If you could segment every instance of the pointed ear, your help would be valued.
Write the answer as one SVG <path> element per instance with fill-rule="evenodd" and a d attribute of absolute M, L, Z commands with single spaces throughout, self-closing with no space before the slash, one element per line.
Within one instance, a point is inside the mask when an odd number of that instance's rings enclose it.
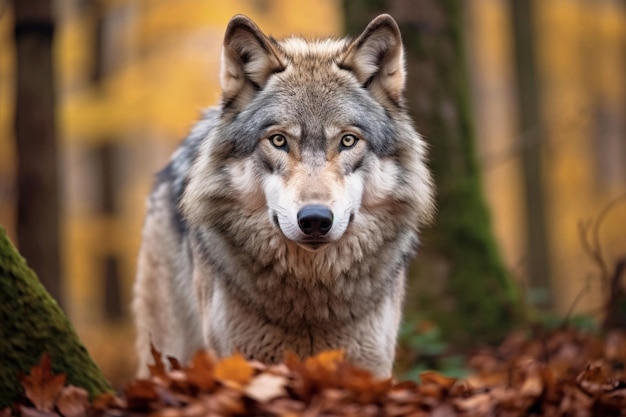
<path fill-rule="evenodd" d="M 340 66 L 353 71 L 357 78 L 365 88 L 368 88 L 376 100 L 384 102 L 390 100 L 397 105 L 402 102 L 402 95 L 405 84 L 405 66 L 403 49 L 400 31 L 396 22 L 390 15 L 384 14 L 372 20 L 361 35 L 348 46 L 347 53 Z"/>
<path fill-rule="evenodd" d="M 271 75 L 284 69 L 284 65 L 279 58 L 277 50 L 271 40 L 265 36 L 254 22 L 245 16 L 237 15 L 230 20 L 225 33 L 222 57 L 220 79 L 221 83 L 223 104 L 225 108 L 241 108 L 251 100 L 256 92 L 262 90 Z"/>

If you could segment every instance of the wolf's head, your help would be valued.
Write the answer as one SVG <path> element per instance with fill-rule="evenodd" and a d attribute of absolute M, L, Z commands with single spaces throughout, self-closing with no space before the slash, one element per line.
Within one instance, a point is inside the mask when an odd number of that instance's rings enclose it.
<path fill-rule="evenodd" d="M 431 177 L 425 165 L 425 145 L 413 128 L 404 108 L 405 69 L 401 36 L 396 22 L 389 15 L 381 15 L 373 20 L 359 37 L 353 40 L 330 40 L 308 41 L 296 37 L 278 41 L 266 36 L 248 17 L 236 16 L 231 20 L 225 33 L 221 72 L 222 102 L 220 120 L 209 136 L 193 168 L 183 202 L 185 213 L 192 221 L 217 226 L 236 240 L 246 233 L 235 231 L 246 223 L 250 233 L 264 233 L 270 228 L 305 249 L 314 251 L 340 240 L 353 228 L 355 233 L 376 234 L 369 239 L 378 240 L 403 228 L 415 229 L 430 218 L 432 210 Z"/>

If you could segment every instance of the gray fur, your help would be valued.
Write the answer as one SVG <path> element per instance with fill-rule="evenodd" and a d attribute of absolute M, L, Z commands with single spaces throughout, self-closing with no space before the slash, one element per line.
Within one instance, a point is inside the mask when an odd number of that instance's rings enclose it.
<path fill-rule="evenodd" d="M 425 165 L 426 151 L 403 106 L 404 66 L 399 32 L 393 18 L 383 15 L 374 20 L 359 39 L 309 42 L 294 37 L 278 43 L 264 36 L 252 21 L 239 15 L 230 22 L 225 38 L 222 75 L 223 105 L 206 113 L 159 176 L 149 202 L 135 288 L 134 309 L 138 331 L 139 373 L 146 374 L 150 339 L 163 352 L 186 362 L 195 349 L 207 347 L 224 356 L 240 350 L 247 357 L 269 362 L 279 362 L 287 349 L 305 357 L 325 349 L 344 349 L 348 359 L 380 376 L 390 375 L 404 294 L 405 268 L 417 249 L 419 227 L 430 220 L 433 210 L 431 177 Z M 335 214 L 331 230 L 323 236 L 309 236 L 297 224 L 296 213 L 307 204 L 322 204 Z M 270 142 L 277 131 L 286 141 L 285 148 L 278 148 Z M 349 148 L 342 145 L 345 134 L 359 139 Z"/>

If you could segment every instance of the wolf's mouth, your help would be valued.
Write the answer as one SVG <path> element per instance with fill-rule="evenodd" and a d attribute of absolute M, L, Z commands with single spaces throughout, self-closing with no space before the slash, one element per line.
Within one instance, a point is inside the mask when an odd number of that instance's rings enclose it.
<path fill-rule="evenodd" d="M 316 251 L 320 249 L 326 245 L 331 242 L 325 240 L 306 240 L 297 242 L 296 243 L 303 248 L 310 251 Z"/>

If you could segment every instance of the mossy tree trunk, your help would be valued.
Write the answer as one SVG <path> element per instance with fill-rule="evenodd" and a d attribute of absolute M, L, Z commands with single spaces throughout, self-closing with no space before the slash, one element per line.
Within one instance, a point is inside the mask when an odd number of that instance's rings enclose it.
<path fill-rule="evenodd" d="M 408 67 L 407 100 L 418 129 L 430 144 L 431 167 L 437 183 L 438 216 L 434 226 L 424 231 L 420 253 L 410 272 L 410 285 L 406 308 L 407 320 L 416 315 L 431 319 L 441 326 L 447 339 L 459 343 L 480 343 L 496 340 L 520 322 L 520 305 L 516 290 L 504 266 L 492 233 L 488 208 L 483 194 L 480 169 L 477 160 L 468 97 L 469 88 L 464 53 L 462 22 L 462 0 L 385 0 L 346 0 L 344 3 L 349 33 L 355 33 L 375 15 L 384 12 L 392 14 L 399 24 L 403 35 Z"/>
<path fill-rule="evenodd" d="M 85 389 L 93 396 L 112 389 L 78 338 L 68 319 L 56 302 L 48 293 L 9 240 L 5 230 L 0 226 L 0 410 L 17 402 L 23 402 L 23 392 L 18 375 L 30 373 L 30 368 L 38 363 L 43 353 L 47 352 L 51 356 L 53 372 L 58 373 L 67 373 L 68 383 Z"/>

